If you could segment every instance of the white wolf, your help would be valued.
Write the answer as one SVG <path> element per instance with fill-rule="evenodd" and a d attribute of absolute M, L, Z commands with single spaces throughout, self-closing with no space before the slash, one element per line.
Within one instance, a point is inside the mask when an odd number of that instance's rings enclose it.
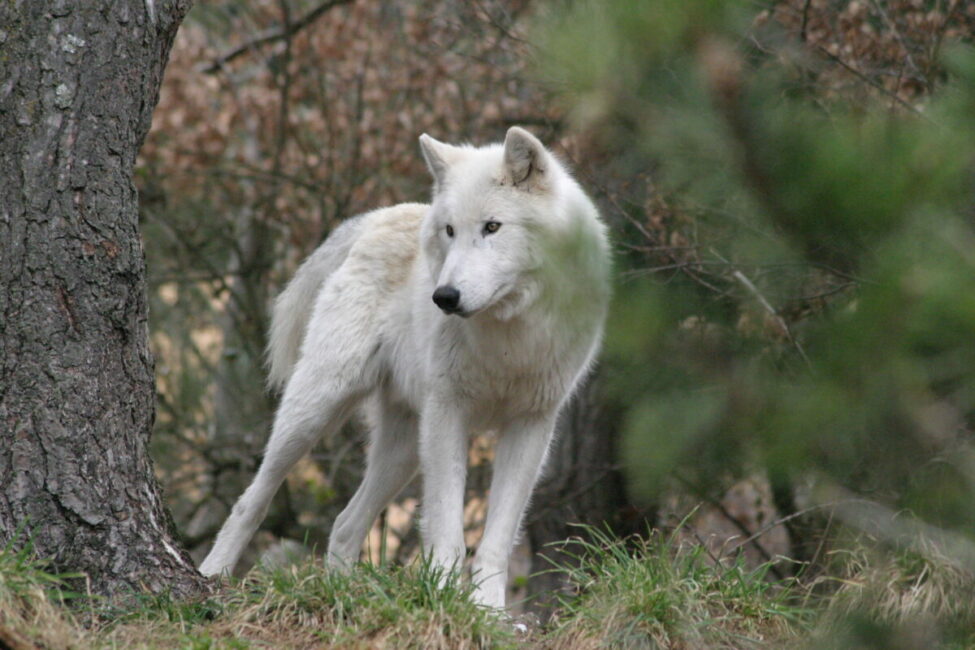
<path fill-rule="evenodd" d="M 592 202 L 548 150 L 529 132 L 512 126 L 503 144 L 479 148 L 444 144 L 424 134 L 419 142 L 435 181 L 432 205 L 404 204 L 368 213 L 341 225 L 302 266 L 275 304 L 269 342 L 270 383 L 285 388 L 263 462 L 252 484 L 239 499 L 200 569 L 205 576 L 230 571 L 265 515 L 270 500 L 291 468 L 321 436 L 334 433 L 359 405 L 363 406 L 371 429 L 365 477 L 351 501 L 335 521 L 327 552 L 329 564 L 343 566 L 357 561 L 364 538 L 378 514 L 420 470 L 422 474 L 421 528 L 426 550 L 438 567 L 459 569 L 465 554 L 462 520 L 469 434 L 488 430 L 498 434 L 486 527 L 472 567 L 478 603 L 493 607 L 504 607 L 508 558 L 531 491 L 541 469 L 559 411 L 587 371 L 599 345 L 609 297 L 610 254 L 605 229 Z"/>

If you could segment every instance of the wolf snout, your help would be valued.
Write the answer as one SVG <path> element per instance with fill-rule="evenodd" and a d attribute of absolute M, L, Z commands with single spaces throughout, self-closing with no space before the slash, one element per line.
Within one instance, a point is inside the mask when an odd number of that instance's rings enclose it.
<path fill-rule="evenodd" d="M 452 286 L 446 285 L 437 288 L 434 292 L 432 298 L 434 303 L 442 310 L 448 314 L 456 313 L 460 311 L 460 291 Z"/>

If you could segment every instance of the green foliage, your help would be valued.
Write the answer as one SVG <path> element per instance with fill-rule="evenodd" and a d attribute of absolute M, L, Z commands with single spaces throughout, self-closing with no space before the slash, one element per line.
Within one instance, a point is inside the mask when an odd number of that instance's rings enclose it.
<path fill-rule="evenodd" d="M 715 483 L 754 467 L 881 502 L 970 542 L 975 538 L 975 464 L 975 229 L 971 176 L 975 143 L 975 67 L 971 23 L 952 23 L 947 17 L 923 27 L 907 3 L 873 3 L 826 4 L 780 3 L 755 19 L 752 5 L 695 0 L 679 3 L 572 3 L 562 17 L 543 25 L 542 72 L 555 81 L 575 120 L 635 173 L 650 167 L 656 195 L 670 210 L 654 212 L 650 202 L 629 202 L 619 212 L 625 246 L 647 254 L 627 256 L 627 278 L 669 272 L 666 283 L 622 282 L 607 339 L 608 394 L 628 411 L 621 455 L 634 491 L 652 501 L 674 473 L 695 484 Z M 926 94 L 908 93 L 890 73 L 907 65 L 913 51 Z M 900 551 L 925 545 L 924 535 L 887 535 L 874 542 Z M 830 18 L 854 21 L 859 11 L 876 18 L 868 27 L 830 34 Z M 897 45 L 892 56 L 866 36 L 880 29 Z M 645 605 L 659 623 L 673 604 L 665 602 L 662 610 Z M 883 627 L 891 622 L 868 608 L 867 619 Z M 892 66 L 876 76 L 862 61 Z"/>
<path fill-rule="evenodd" d="M 971 153 L 975 135 L 970 116 L 975 105 L 975 57 L 969 49 L 950 50 L 949 83 L 932 97 L 922 116 L 834 100 L 827 104 L 790 91 L 796 71 L 786 49 L 767 50 L 768 34 L 744 21 L 740 4 L 697 1 L 689 3 L 578 3 L 546 32 L 548 72 L 559 74 L 581 119 L 624 155 L 656 161 L 662 189 L 698 211 L 694 269 L 720 264 L 721 295 L 706 296 L 685 281 L 662 286 L 626 283 L 618 289 L 620 307 L 606 347 L 629 408 L 625 457 L 640 490 L 649 495 L 669 468 L 686 459 L 705 474 L 760 453 L 767 462 L 786 466 L 791 473 L 811 468 L 847 485 L 866 472 L 915 506 L 933 489 L 944 497 L 963 492 L 952 472 L 929 473 L 915 491 L 913 470 L 955 445 L 968 444 L 975 395 L 975 230 L 969 216 Z M 792 317 L 784 308 L 799 292 L 846 278 L 851 288 Z M 972 515 L 939 499 L 941 515 L 953 511 L 952 525 L 972 525 Z M 757 335 L 741 325 L 745 317 L 761 323 Z"/>

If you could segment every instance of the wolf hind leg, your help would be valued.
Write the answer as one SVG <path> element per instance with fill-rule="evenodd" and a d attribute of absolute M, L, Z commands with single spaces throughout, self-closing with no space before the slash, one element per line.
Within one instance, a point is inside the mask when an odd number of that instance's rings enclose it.
<path fill-rule="evenodd" d="M 365 475 L 353 498 L 335 520 L 330 537 L 327 555 L 329 566 L 348 567 L 358 559 L 363 542 L 377 516 L 416 475 L 419 467 L 418 450 L 418 420 L 416 414 L 405 408 L 392 404 L 383 396 L 379 396 L 373 412 Z"/>
<path fill-rule="evenodd" d="M 362 374 L 354 381 L 343 381 L 328 371 L 327 365 L 304 356 L 299 362 L 286 387 L 273 427 L 263 460 L 253 481 L 236 503 L 220 531 L 212 549 L 200 567 L 200 572 L 207 576 L 229 573 L 237 563 L 241 554 L 263 520 L 273 496 L 294 464 L 322 437 L 334 434 L 349 417 L 367 388 L 361 384 Z"/>

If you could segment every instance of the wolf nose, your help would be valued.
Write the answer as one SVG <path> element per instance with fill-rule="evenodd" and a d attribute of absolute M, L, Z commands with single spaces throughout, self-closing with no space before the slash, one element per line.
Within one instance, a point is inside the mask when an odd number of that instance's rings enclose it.
<path fill-rule="evenodd" d="M 444 312 L 451 313 L 458 311 L 460 300 L 460 291 L 450 285 L 438 287 L 434 292 L 432 298 L 435 304 Z"/>

